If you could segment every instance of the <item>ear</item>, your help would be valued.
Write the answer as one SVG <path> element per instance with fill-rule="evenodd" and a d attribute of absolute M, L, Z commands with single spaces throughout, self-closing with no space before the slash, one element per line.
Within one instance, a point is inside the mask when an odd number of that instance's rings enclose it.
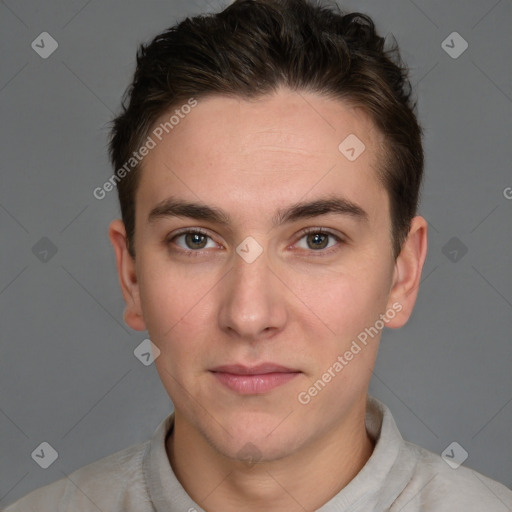
<path fill-rule="evenodd" d="M 387 327 L 396 328 L 402 327 L 408 320 L 414 307 L 417 297 L 423 267 L 427 252 L 427 222 L 423 217 L 417 216 L 412 219 L 408 236 L 396 261 L 395 266 L 392 286 L 389 297 L 387 306 L 397 312 L 394 318 L 389 321 L 386 325 Z"/>
<path fill-rule="evenodd" d="M 124 318 L 125 323 L 133 329 L 139 331 L 146 330 L 146 326 L 143 318 L 140 300 L 139 287 L 137 279 L 135 261 L 128 251 L 128 247 L 125 226 L 121 219 L 116 219 L 110 224 L 109 231 L 109 237 L 114 249 L 118 274 L 125 303 Z"/>

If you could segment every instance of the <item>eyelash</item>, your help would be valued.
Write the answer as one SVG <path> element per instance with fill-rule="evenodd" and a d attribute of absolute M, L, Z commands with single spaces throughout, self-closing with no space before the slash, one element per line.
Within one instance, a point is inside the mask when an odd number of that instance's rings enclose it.
<path fill-rule="evenodd" d="M 318 228 L 312 227 L 310 228 L 306 228 L 301 231 L 295 243 L 296 243 L 309 234 L 319 234 L 328 235 L 333 238 L 338 242 L 336 246 L 330 248 L 317 250 L 307 250 L 315 257 L 320 257 L 331 254 L 339 249 L 339 245 L 344 243 L 343 239 L 325 228 Z M 213 240 L 211 236 L 205 231 L 200 228 L 196 228 L 192 229 L 188 228 L 177 232 L 170 238 L 166 239 L 166 244 L 171 245 L 174 240 L 180 236 L 188 234 L 201 234 Z M 204 251 L 203 249 L 191 250 L 178 247 L 177 252 L 180 252 L 185 255 L 192 257 L 199 257 L 203 255 Z"/>

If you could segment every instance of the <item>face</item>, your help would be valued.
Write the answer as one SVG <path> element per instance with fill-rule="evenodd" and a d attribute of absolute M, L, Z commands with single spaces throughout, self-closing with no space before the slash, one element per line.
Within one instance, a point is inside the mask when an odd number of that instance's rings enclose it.
<path fill-rule="evenodd" d="M 377 176 L 383 139 L 363 112 L 337 100 L 284 90 L 252 101 L 218 96 L 203 98 L 145 157 L 136 200 L 135 261 L 123 249 L 123 227 L 114 223 L 111 228 L 127 308 L 124 319 L 135 329 L 147 329 L 151 339 L 161 352 L 154 364 L 175 407 L 177 419 L 202 436 L 221 454 L 236 459 L 251 442 L 264 460 L 273 460 L 287 456 L 336 429 L 348 428 L 356 410 L 362 409 L 376 356 L 382 326 L 398 327 L 406 321 L 415 299 L 415 288 L 424 256 L 424 244 L 411 241 L 397 261 L 393 258 L 388 196 Z M 339 145 L 349 136 L 351 144 Z M 156 125 L 170 118 L 167 113 Z"/>

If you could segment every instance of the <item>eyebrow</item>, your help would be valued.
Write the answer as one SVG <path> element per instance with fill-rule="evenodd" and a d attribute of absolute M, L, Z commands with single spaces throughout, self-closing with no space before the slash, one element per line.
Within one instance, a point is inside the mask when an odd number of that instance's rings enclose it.
<path fill-rule="evenodd" d="M 280 209 L 272 219 L 272 226 L 277 226 L 303 219 L 332 214 L 336 214 L 351 217 L 361 221 L 368 221 L 368 214 L 362 207 L 342 197 L 335 196 L 321 198 L 308 202 L 302 202 L 296 203 L 284 209 Z M 208 221 L 212 223 L 227 226 L 232 222 L 229 215 L 219 208 L 200 203 L 196 203 L 170 197 L 161 202 L 152 209 L 147 219 L 151 223 L 161 218 L 172 217 L 184 217 L 202 221 Z"/>

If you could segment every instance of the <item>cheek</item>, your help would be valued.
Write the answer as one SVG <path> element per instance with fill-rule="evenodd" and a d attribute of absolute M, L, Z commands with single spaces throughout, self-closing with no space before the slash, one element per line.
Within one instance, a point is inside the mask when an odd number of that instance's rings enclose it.
<path fill-rule="evenodd" d="M 300 390 L 311 397 L 311 401 L 319 417 L 331 417 L 333 403 L 340 403 L 363 392 L 370 379 L 377 355 L 381 329 L 374 327 L 386 307 L 386 298 L 387 280 L 378 273 L 372 274 L 368 272 L 361 274 L 331 276 L 330 280 L 326 281 L 315 279 L 317 285 L 315 293 L 309 288 L 309 294 L 303 289 L 303 299 L 330 329 L 323 329 L 323 334 L 310 323 L 309 327 L 302 324 L 301 329 L 308 333 L 306 343 L 306 360 L 312 363 L 307 366 L 309 384 Z M 314 322 L 314 317 L 310 315 L 310 321 Z"/>
<path fill-rule="evenodd" d="M 172 286 L 167 286 L 163 278 L 145 287 L 142 294 L 142 299 L 145 303 L 144 315 L 150 339 L 160 349 L 160 355 L 155 361 L 155 365 L 164 386 L 174 403 L 180 404 L 184 398 L 188 396 L 187 390 L 192 389 L 192 384 L 202 372 L 204 365 L 202 359 L 208 356 L 204 342 L 210 340 L 207 336 L 209 331 L 211 337 L 212 329 L 207 328 L 211 324 L 211 320 L 206 320 L 208 315 L 205 309 L 206 302 L 199 300 L 204 296 L 204 292 L 198 296 L 197 287 L 192 290 L 186 287 L 176 286 L 176 280 Z M 181 290 L 178 294 L 175 290 Z"/>
<path fill-rule="evenodd" d="M 183 273 L 177 265 L 174 269 L 168 263 L 148 262 L 142 262 L 141 266 L 143 270 L 139 284 L 140 288 L 140 296 L 144 318 L 152 341 L 163 351 L 172 351 L 173 355 L 177 351 L 186 350 L 193 352 L 194 341 L 202 339 L 200 333 L 207 325 L 211 325 L 209 294 L 216 283 L 210 275 Z"/>
<path fill-rule="evenodd" d="M 381 269 L 371 265 L 364 268 L 359 267 L 340 272 L 318 273 L 304 276 L 295 282 L 301 282 L 296 287 L 298 296 L 306 307 L 330 330 L 325 333 L 329 333 L 338 340 L 344 341 L 356 335 L 363 329 L 373 324 L 386 306 L 389 289 L 389 276 Z"/>

